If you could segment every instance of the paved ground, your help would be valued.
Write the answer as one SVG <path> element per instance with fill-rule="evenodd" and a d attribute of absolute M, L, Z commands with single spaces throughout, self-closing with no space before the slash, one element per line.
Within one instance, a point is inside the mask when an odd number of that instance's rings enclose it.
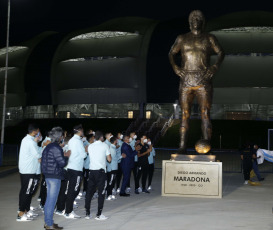
<path fill-rule="evenodd" d="M 242 174 L 224 174 L 223 199 L 178 198 L 165 197 L 161 197 L 161 171 L 156 171 L 153 184 L 154 190 L 151 194 L 143 194 L 137 195 L 133 194 L 130 198 L 119 198 L 115 201 L 105 201 L 104 214 L 111 218 L 103 223 L 95 220 L 86 220 L 83 218 L 79 220 L 67 220 L 59 216 L 55 216 L 55 222 L 68 229 L 87 230 L 87 229 L 106 230 L 136 230 L 140 229 L 163 230 L 171 229 L 184 230 L 199 230 L 197 229 L 210 230 L 218 229 L 225 230 L 239 229 L 256 230 L 273 230 L 273 217 L 272 213 L 273 197 L 273 174 L 269 174 L 265 175 L 266 179 L 261 186 L 254 186 L 243 185 Z M 19 178 L 19 174 L 13 174 L 0 179 L 0 230 L 29 230 L 43 229 L 43 214 L 34 221 L 26 223 L 20 223 L 16 222 L 16 213 L 18 206 Z M 76 213 L 84 216 L 83 201 Z M 92 213 L 95 214 L 97 206 L 97 201 L 93 201 Z M 37 197 L 34 197 L 32 205 L 38 206 Z"/>

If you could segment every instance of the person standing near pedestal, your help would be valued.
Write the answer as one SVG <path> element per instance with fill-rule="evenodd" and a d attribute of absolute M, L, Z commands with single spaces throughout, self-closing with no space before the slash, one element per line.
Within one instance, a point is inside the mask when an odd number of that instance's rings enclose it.
<path fill-rule="evenodd" d="M 152 190 L 152 186 L 151 185 L 153 177 L 154 171 L 154 165 L 155 161 L 154 159 L 156 154 L 155 150 L 153 146 L 150 138 L 148 138 L 148 144 L 152 149 L 148 158 L 149 163 L 148 176 L 148 191 L 151 191 Z"/>
<path fill-rule="evenodd" d="M 182 118 L 180 132 L 180 153 L 186 153 L 186 144 L 189 127 L 189 123 L 192 104 L 196 96 L 201 111 L 202 129 L 203 139 L 210 141 L 212 133 L 212 130 L 210 118 L 210 112 L 212 101 L 213 90 L 212 81 L 213 76 L 219 68 L 224 58 L 224 52 L 214 35 L 204 32 L 205 28 L 205 18 L 202 12 L 198 10 L 195 10 L 190 13 L 189 18 L 190 32 L 186 34 L 180 35 L 177 38 L 169 53 L 169 59 L 174 71 L 180 78 L 180 85 L 179 89 Z M 175 62 L 175 55 L 181 52 L 181 66 L 178 66 Z M 212 66 L 210 63 L 210 58 L 214 53 L 218 55 L 216 62 Z"/>
<path fill-rule="evenodd" d="M 148 174 L 149 166 L 148 155 L 149 157 L 151 150 L 152 152 L 152 147 L 147 144 L 148 140 L 146 136 L 144 135 L 142 135 L 140 141 L 140 143 L 136 146 L 140 146 L 141 148 L 138 154 L 138 171 L 136 181 L 136 186 L 135 193 L 138 194 L 139 194 L 139 192 L 137 188 L 139 188 L 139 183 L 141 177 L 142 179 L 142 192 L 145 193 L 150 193 L 146 188 L 146 183 Z"/>
<path fill-rule="evenodd" d="M 247 147 L 241 151 L 241 158 L 243 166 L 244 180 L 245 180 L 244 184 L 249 184 L 250 178 L 250 173 L 252 169 L 253 162 L 252 161 L 253 152 L 249 145 L 247 145 Z"/>

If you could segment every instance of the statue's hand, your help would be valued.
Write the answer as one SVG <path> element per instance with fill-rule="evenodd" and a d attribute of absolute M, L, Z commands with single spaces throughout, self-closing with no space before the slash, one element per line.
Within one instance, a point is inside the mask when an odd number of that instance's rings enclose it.
<path fill-rule="evenodd" d="M 174 70 L 177 76 L 178 75 L 180 77 L 185 77 L 185 71 L 180 68 L 177 66 L 176 67 L 175 65 Z"/>
<path fill-rule="evenodd" d="M 211 66 L 207 69 L 206 76 L 208 78 L 212 78 L 215 73 L 216 73 L 217 69 L 218 68 L 214 65 L 212 66 Z"/>

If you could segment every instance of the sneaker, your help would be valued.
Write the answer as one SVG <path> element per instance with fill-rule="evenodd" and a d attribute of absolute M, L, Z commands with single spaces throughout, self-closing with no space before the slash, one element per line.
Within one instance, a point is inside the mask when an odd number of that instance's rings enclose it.
<path fill-rule="evenodd" d="M 38 215 L 39 214 L 32 212 L 34 211 L 29 210 L 27 213 L 27 216 L 30 217 L 37 217 Z"/>
<path fill-rule="evenodd" d="M 126 193 L 130 193 L 131 192 L 131 188 L 129 187 L 126 188 Z"/>
<path fill-rule="evenodd" d="M 96 217 L 95 220 L 107 220 L 108 218 L 109 217 L 105 217 L 102 213 L 101 215 Z"/>
<path fill-rule="evenodd" d="M 244 183 L 246 186 L 248 184 L 248 180 L 247 179 Z"/>
<path fill-rule="evenodd" d="M 74 205 L 78 205 L 78 202 L 76 201 L 73 202 Z"/>
<path fill-rule="evenodd" d="M 64 211 L 56 210 L 54 213 L 61 216 L 64 215 Z"/>
<path fill-rule="evenodd" d="M 116 200 L 117 199 L 115 195 L 112 195 L 111 198 L 112 200 Z"/>
<path fill-rule="evenodd" d="M 63 229 L 63 227 L 58 226 L 58 224 L 53 223 L 53 225 L 51 226 L 47 226 L 45 223 L 44 228 L 46 229 L 50 229 L 48 230 L 52 229 L 55 230 Z"/>
<path fill-rule="evenodd" d="M 33 211 L 37 210 L 37 208 L 36 208 L 32 206 L 31 205 L 30 210 Z"/>
<path fill-rule="evenodd" d="M 150 193 L 147 189 L 143 189 L 142 192 L 143 193 L 148 193 L 146 194 Z"/>
<path fill-rule="evenodd" d="M 77 219 L 82 218 L 73 211 L 69 214 L 65 214 L 65 216 L 64 214 L 65 218 L 70 219 Z"/>
<path fill-rule="evenodd" d="M 39 203 L 41 201 L 41 197 L 38 197 L 37 200 Z"/>
<path fill-rule="evenodd" d="M 142 188 L 140 186 L 138 189 L 139 194 L 140 193 L 142 192 Z"/>
<path fill-rule="evenodd" d="M 150 191 L 152 190 L 152 186 L 149 186 L 147 190 Z"/>
<path fill-rule="evenodd" d="M 78 196 L 81 196 L 82 198 L 83 194 L 81 191 Z"/>
<path fill-rule="evenodd" d="M 139 193 L 138 189 L 135 189 L 135 194 L 139 194 Z"/>
<path fill-rule="evenodd" d="M 119 187 L 116 191 L 117 195 L 118 194 L 120 193 L 120 189 Z"/>
<path fill-rule="evenodd" d="M 112 196 L 110 194 L 106 199 L 106 200 L 111 201 L 112 200 Z"/>
<path fill-rule="evenodd" d="M 113 187 L 112 192 L 112 194 L 115 195 L 117 194 L 117 192 Z"/>
<path fill-rule="evenodd" d="M 82 197 L 78 195 L 76 198 L 78 200 L 82 200 L 83 198 Z"/>
<path fill-rule="evenodd" d="M 25 214 L 24 214 L 21 216 L 18 215 L 16 221 L 22 222 L 26 222 L 31 221 L 34 219 L 30 217 L 29 217 Z"/>
<path fill-rule="evenodd" d="M 92 215 L 90 214 L 86 214 L 86 215 L 85 219 L 89 220 L 92 219 Z"/>
<path fill-rule="evenodd" d="M 44 208 L 44 206 L 40 204 L 39 207 L 42 211 Z"/>

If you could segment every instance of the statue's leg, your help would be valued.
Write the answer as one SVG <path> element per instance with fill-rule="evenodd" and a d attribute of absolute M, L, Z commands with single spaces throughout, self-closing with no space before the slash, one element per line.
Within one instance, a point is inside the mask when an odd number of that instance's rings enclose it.
<path fill-rule="evenodd" d="M 180 147 L 179 152 L 182 153 L 186 153 L 186 146 L 187 138 L 189 127 L 190 116 L 191 112 L 191 108 L 194 97 L 194 92 L 191 88 L 187 87 L 180 87 L 180 102 L 182 117 L 180 131 Z"/>
<path fill-rule="evenodd" d="M 210 117 L 210 112 L 212 100 L 213 90 L 212 92 L 212 87 L 202 87 L 197 90 L 197 98 L 201 114 L 201 121 L 202 121 L 201 125 L 203 137 L 203 139 L 209 140 L 210 141 L 211 140 L 212 132 L 212 127 Z"/>

